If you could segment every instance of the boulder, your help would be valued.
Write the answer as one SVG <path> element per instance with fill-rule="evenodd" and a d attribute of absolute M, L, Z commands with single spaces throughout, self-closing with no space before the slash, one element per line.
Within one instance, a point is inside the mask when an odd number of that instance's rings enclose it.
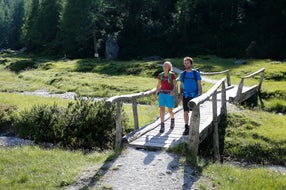
<path fill-rule="evenodd" d="M 113 35 L 108 35 L 108 37 L 106 41 L 106 46 L 105 51 L 106 59 L 110 60 L 114 60 L 117 59 L 119 50 L 119 48 L 116 37 Z"/>

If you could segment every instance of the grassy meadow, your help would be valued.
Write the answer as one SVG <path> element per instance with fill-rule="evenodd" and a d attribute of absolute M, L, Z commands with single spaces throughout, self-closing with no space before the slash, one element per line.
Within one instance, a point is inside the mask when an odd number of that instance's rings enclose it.
<path fill-rule="evenodd" d="M 10 190 L 21 189 L 63 189 L 74 181 L 75 176 L 89 168 L 93 168 L 93 175 L 101 168 L 105 161 L 114 158 L 114 154 L 112 151 L 106 152 L 95 152 L 87 154 L 84 154 L 80 151 L 71 151 L 56 149 L 44 149 L 37 146 L 24 146 L 22 147 L 14 147 L 8 148 L 0 147 L 1 156 L 0 159 L 0 189 Z"/>
<path fill-rule="evenodd" d="M 42 104 L 66 106 L 70 100 L 24 95 L 19 93 L 26 91 L 44 90 L 53 93 L 75 92 L 79 95 L 85 96 L 106 98 L 116 95 L 135 93 L 152 89 L 156 86 L 156 75 L 163 70 L 158 64 L 163 61 L 153 61 L 149 62 L 139 61 L 109 61 L 98 59 L 58 60 L 51 58 L 17 54 L 1 54 L 0 59 L 0 105 L 7 105 L 16 106 L 18 110 L 30 109 L 34 104 Z M 194 56 L 195 66 L 204 72 L 222 71 L 230 68 L 232 84 L 238 84 L 241 76 L 245 76 L 261 68 L 265 68 L 265 80 L 263 81 L 261 99 L 256 107 L 239 106 L 239 112 L 229 113 L 228 120 L 222 136 L 224 144 L 222 155 L 228 160 L 244 161 L 257 164 L 273 164 L 286 165 L 286 148 L 285 144 L 286 128 L 286 85 L 285 81 L 286 75 L 286 62 L 267 59 L 261 60 L 246 60 L 241 64 L 235 64 L 236 59 L 232 58 L 225 59 L 214 56 Z M 107 152 L 83 154 L 79 151 L 74 151 L 40 148 L 36 146 L 7 148 L 0 147 L 0 172 L 0 189 L 63 189 L 67 184 L 71 183 L 78 174 L 90 166 L 101 164 L 113 155 L 113 151 Z M 286 189 L 286 177 L 280 173 L 272 172 L 263 167 L 251 168 L 239 166 L 226 162 L 222 164 L 204 163 L 202 160 L 200 164 L 202 180 L 198 181 L 200 189 L 208 189 L 210 184 L 218 189 Z M 156 101 L 151 97 L 146 100 L 142 100 L 138 108 L 140 126 L 146 125 L 157 117 L 159 112 Z M 126 127 L 127 131 L 132 129 L 133 120 L 131 104 L 124 104 L 124 110 L 129 122 Z M 174 66 L 183 70 L 182 58 L 169 58 Z M 259 79 L 248 79 L 246 85 L 257 84 Z M 212 85 L 203 81 L 203 87 L 206 92 Z M 215 80 L 226 76 L 222 75 L 213 77 Z M 208 179 L 207 183 L 202 179 Z"/>

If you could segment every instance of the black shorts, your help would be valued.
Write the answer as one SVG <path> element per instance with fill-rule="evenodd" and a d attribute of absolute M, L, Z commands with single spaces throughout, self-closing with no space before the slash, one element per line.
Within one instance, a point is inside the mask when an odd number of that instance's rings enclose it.
<path fill-rule="evenodd" d="M 183 109 L 184 111 L 188 111 L 189 112 L 191 110 L 188 106 L 188 102 L 192 99 L 194 98 L 192 97 L 185 97 L 187 98 L 183 97 Z"/>

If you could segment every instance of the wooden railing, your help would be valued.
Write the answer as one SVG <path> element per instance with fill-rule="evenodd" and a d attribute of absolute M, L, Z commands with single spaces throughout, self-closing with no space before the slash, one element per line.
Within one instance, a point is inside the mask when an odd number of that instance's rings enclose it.
<path fill-rule="evenodd" d="M 116 110 L 116 144 L 116 148 L 119 148 L 121 146 L 122 136 L 123 135 L 122 132 L 123 132 L 122 127 L 122 106 L 123 102 L 130 102 L 132 103 L 132 107 L 134 119 L 134 127 L 136 131 L 139 127 L 138 115 L 137 106 L 138 98 L 150 96 L 156 92 L 156 88 L 155 88 L 149 91 L 132 94 L 127 95 L 115 96 L 108 99 L 106 101 L 107 106 L 116 103 L 117 105 Z"/>
<path fill-rule="evenodd" d="M 244 101 L 255 94 L 255 93 L 260 92 L 263 79 L 264 79 L 264 74 L 265 68 L 263 68 L 249 75 L 241 77 L 241 79 L 240 83 L 238 87 L 237 93 L 235 99 L 231 100 L 236 104 L 240 103 Z M 260 79 L 258 85 L 254 85 L 247 90 L 247 92 L 243 92 L 244 80 L 250 78 L 255 77 L 253 76 L 259 75 L 260 73 Z"/>
<path fill-rule="evenodd" d="M 199 139 L 200 133 L 199 135 L 200 119 L 200 105 L 206 101 L 210 100 L 211 98 L 212 104 L 213 120 L 212 125 L 213 125 L 214 159 L 216 161 L 220 160 L 218 134 L 218 125 L 219 119 L 218 121 L 217 104 L 217 95 L 219 91 L 219 87 L 221 87 L 221 114 L 226 116 L 227 112 L 226 107 L 226 95 L 225 78 L 219 80 L 212 88 L 205 93 L 198 97 L 191 100 L 188 104 L 188 105 L 192 110 L 192 114 L 190 118 L 190 122 L 191 130 L 189 134 L 188 150 L 187 157 L 188 162 L 192 164 L 197 164 L 197 159 L 198 149 L 200 141 Z"/>
<path fill-rule="evenodd" d="M 226 71 L 214 72 L 201 72 L 200 71 L 201 75 L 206 76 L 210 75 L 209 76 L 213 75 L 226 74 L 227 86 L 231 86 L 230 71 L 231 70 L 224 70 Z"/>

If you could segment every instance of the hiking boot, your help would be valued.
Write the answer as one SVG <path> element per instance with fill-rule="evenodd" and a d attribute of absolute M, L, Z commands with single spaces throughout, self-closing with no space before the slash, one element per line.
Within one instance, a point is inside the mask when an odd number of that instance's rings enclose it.
<path fill-rule="evenodd" d="M 175 125 L 174 118 L 171 118 L 171 122 L 170 126 L 171 130 L 172 128 L 173 130 Z"/>
<path fill-rule="evenodd" d="M 185 125 L 185 129 L 183 133 L 183 135 L 189 135 L 189 126 L 187 125 Z"/>
<path fill-rule="evenodd" d="M 161 123 L 161 127 L 159 132 L 162 133 L 165 131 L 164 123 Z"/>

